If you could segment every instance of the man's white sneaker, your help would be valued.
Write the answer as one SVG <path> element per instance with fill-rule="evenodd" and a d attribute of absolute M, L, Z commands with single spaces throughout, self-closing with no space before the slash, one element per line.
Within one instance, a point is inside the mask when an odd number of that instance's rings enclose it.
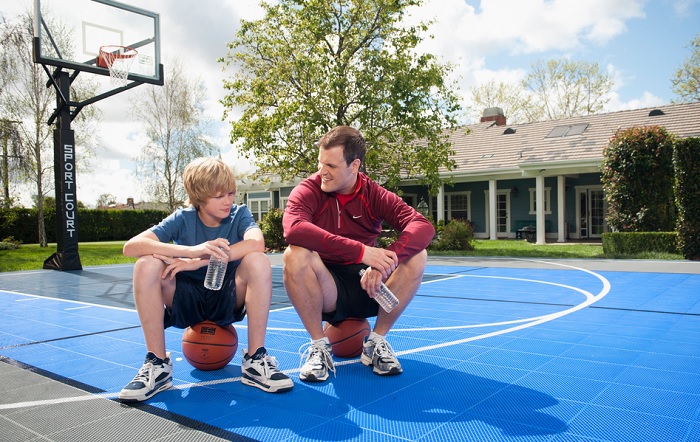
<path fill-rule="evenodd" d="M 306 357 L 306 361 L 301 368 L 299 378 L 305 382 L 321 382 L 327 380 L 329 370 L 335 374 L 335 368 L 331 353 L 331 345 L 322 340 L 306 343 L 300 348 L 301 359 Z M 303 353 L 301 350 L 305 346 L 307 346 Z"/>
<path fill-rule="evenodd" d="M 388 342 L 383 338 L 378 336 L 373 339 L 365 338 L 361 360 L 362 363 L 367 366 L 373 366 L 373 373 L 384 376 L 389 375 L 395 375 L 403 373 L 401 365 L 396 357 L 393 349 Z"/>

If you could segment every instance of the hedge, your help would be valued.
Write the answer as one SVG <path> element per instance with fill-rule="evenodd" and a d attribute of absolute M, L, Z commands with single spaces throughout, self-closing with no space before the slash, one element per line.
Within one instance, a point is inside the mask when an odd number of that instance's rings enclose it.
<path fill-rule="evenodd" d="M 170 213 L 160 210 L 112 210 L 78 209 L 78 241 L 83 242 L 110 241 L 125 241 L 158 223 Z M 38 214 L 36 209 L 14 208 L 10 209 L 0 209 L 0 240 L 10 237 L 23 243 L 38 243 Z M 56 242 L 56 209 L 44 210 L 44 220 L 47 242 Z"/>
<path fill-rule="evenodd" d="M 684 257 L 690 260 L 700 260 L 700 138 L 695 137 L 682 140 L 676 143 L 674 151 L 675 185 L 676 203 L 678 214 L 676 230 L 679 234 L 679 247 Z"/>
<path fill-rule="evenodd" d="M 605 255 L 632 255 L 647 252 L 656 252 L 678 254 L 680 253 L 677 244 L 677 240 L 678 236 L 676 232 L 608 232 L 602 234 L 602 241 L 603 251 Z"/>

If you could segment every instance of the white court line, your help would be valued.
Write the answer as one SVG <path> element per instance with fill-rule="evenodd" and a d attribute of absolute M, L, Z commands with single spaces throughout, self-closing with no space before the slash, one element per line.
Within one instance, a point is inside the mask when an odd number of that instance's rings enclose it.
<path fill-rule="evenodd" d="M 598 295 L 593 295 L 588 291 L 573 286 L 546 281 L 521 278 L 464 274 L 451 276 L 451 277 L 427 281 L 421 284 L 426 284 L 467 277 L 480 278 L 501 279 L 526 282 L 543 284 L 556 286 L 578 292 L 584 295 L 586 301 L 570 309 L 552 314 L 528 318 L 491 323 L 473 324 L 457 326 L 431 327 L 391 329 L 391 333 L 398 332 L 409 332 L 432 331 L 464 329 L 475 328 L 481 328 L 504 325 L 524 323 L 543 320 L 545 321 L 534 323 L 528 326 L 533 326 L 541 323 L 546 322 L 576 311 L 586 307 L 601 299 L 610 291 L 610 284 L 608 280 L 602 276 L 592 271 L 574 266 L 546 261 L 521 259 L 527 261 L 561 266 L 585 272 L 594 276 L 602 282 L 603 288 Z M 268 330 L 275 331 L 302 332 L 306 332 L 305 328 L 288 328 L 268 327 Z M 475 337 L 469 338 L 472 340 L 490 337 L 490 334 Z M 520 327 L 506 330 L 515 331 L 526 327 Z M 461 342 L 455 341 L 455 344 L 451 344 L 447 343 L 447 345 L 455 345 Z M 291 309 L 291 306 L 284 309 Z"/>
<path fill-rule="evenodd" d="M 59 301 L 87 306 L 97 307 L 130 312 L 134 312 L 137 310 L 130 308 L 118 307 L 86 302 L 82 301 L 70 300 L 56 297 L 35 295 L 26 293 L 9 290 L 0 289 L 0 292 L 23 296 L 26 298 L 13 300 L 15 302 L 19 302 L 34 301 L 42 299 Z"/>
<path fill-rule="evenodd" d="M 589 270 L 568 265 L 543 261 L 531 260 L 535 262 L 550 264 L 556 265 L 582 271 L 590 274 L 599 279 L 603 285 L 602 289 L 597 295 L 593 295 L 586 291 L 577 290 L 587 294 L 586 301 L 580 304 L 565 310 L 538 317 L 532 317 L 530 322 L 516 326 L 476 336 L 418 348 L 396 352 L 397 355 L 401 355 L 415 353 L 465 343 L 500 335 L 520 330 L 551 321 L 580 310 L 591 305 L 604 297 L 609 293 L 611 286 L 609 281 L 601 275 Z"/>
<path fill-rule="evenodd" d="M 473 324 L 458 326 L 428 327 L 396 329 L 392 329 L 391 332 L 431 331 L 479 328 L 527 322 L 547 317 L 548 315 L 536 317 L 491 323 Z M 501 279 L 526 282 L 544 284 L 556 286 L 582 293 L 585 297 L 588 300 L 594 297 L 590 292 L 579 288 L 563 284 L 544 281 L 521 278 L 502 277 L 477 275 L 460 275 L 460 277 L 486 278 L 495 279 Z"/>
<path fill-rule="evenodd" d="M 4 410 L 47 405 L 54 405 L 58 404 L 79 402 L 97 399 L 115 399 L 119 393 L 95 393 L 97 394 L 92 394 L 70 397 L 59 398 L 53 399 L 21 402 L 6 404 L 0 404 L 0 410 Z"/>

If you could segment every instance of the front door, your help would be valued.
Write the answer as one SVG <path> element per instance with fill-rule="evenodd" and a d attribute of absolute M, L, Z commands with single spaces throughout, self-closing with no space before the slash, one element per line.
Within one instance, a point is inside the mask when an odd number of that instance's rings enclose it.
<path fill-rule="evenodd" d="M 510 233 L 510 190 L 502 190 L 496 192 L 496 208 L 495 212 L 496 224 L 496 238 L 508 238 Z M 491 215 L 488 190 L 484 192 L 485 200 L 486 222 L 487 229 L 486 233 L 490 235 L 490 213 Z"/>
<path fill-rule="evenodd" d="M 589 224 L 590 228 L 589 237 L 594 238 L 601 238 L 602 234 L 605 230 L 605 206 L 604 193 L 602 189 L 591 189 L 589 192 L 589 197 L 590 205 L 589 209 L 590 215 Z"/>
<path fill-rule="evenodd" d="M 578 188 L 578 205 L 577 209 L 578 215 L 578 223 L 579 237 L 583 239 L 586 238 L 601 238 L 606 226 L 605 221 L 606 212 L 603 188 L 597 187 L 589 188 Z"/>
<path fill-rule="evenodd" d="M 496 225 L 497 237 L 506 237 L 508 236 L 510 221 L 509 195 L 509 191 L 498 191 L 496 194 Z"/>

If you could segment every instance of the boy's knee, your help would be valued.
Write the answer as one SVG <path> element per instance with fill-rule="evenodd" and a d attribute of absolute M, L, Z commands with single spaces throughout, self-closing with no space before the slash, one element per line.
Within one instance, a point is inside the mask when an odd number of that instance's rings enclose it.
<path fill-rule="evenodd" d="M 262 252 L 252 252 L 245 255 L 241 260 L 239 267 L 241 267 L 249 269 L 255 273 L 260 275 L 265 274 L 271 274 L 271 266 L 269 258 Z"/>
<path fill-rule="evenodd" d="M 135 264 L 135 270 L 141 272 L 157 271 L 158 272 L 162 271 L 162 270 L 165 265 L 163 261 L 150 255 L 145 255 L 138 258 Z"/>

